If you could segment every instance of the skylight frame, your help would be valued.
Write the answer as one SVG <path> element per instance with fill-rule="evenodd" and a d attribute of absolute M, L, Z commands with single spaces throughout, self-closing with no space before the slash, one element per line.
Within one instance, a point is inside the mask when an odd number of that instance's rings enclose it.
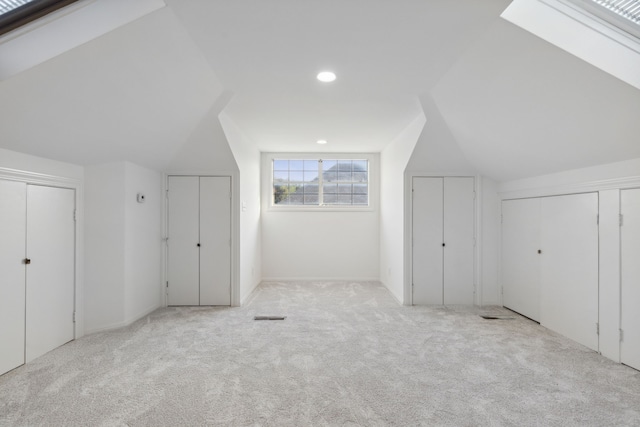
<path fill-rule="evenodd" d="M 33 0 L 25 4 L 19 6 L 12 10 L 0 15 L 0 36 L 10 32 L 18 28 L 36 20 L 53 12 L 78 1 L 79 0 Z"/>
<path fill-rule="evenodd" d="M 637 39 L 640 39 L 640 0 L 567 0 L 578 6 L 595 17 Z M 613 7 L 618 7 L 622 6 L 627 11 L 634 10 L 633 19 L 624 16 L 624 15 L 613 10 L 606 5 Z"/>

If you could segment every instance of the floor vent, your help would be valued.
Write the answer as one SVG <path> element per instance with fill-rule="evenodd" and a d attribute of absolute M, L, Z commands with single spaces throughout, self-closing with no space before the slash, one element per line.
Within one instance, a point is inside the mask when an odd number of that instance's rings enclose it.
<path fill-rule="evenodd" d="M 285 320 L 286 318 L 286 316 L 256 316 L 255 315 L 254 320 Z"/>
<path fill-rule="evenodd" d="M 512 316 L 507 316 L 491 315 L 480 315 L 481 318 L 488 320 L 510 320 L 516 318 Z"/>

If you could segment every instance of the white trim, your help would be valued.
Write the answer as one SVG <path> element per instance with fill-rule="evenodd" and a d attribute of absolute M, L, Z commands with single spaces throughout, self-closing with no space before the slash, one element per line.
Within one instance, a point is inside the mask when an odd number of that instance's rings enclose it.
<path fill-rule="evenodd" d="M 168 202 L 167 198 L 168 186 L 168 180 L 170 176 L 182 176 L 229 177 L 231 181 L 231 277 L 230 303 L 232 307 L 237 307 L 241 306 L 240 278 L 240 232 L 239 228 L 240 216 L 240 205 L 235 201 L 240 200 L 239 193 L 240 193 L 238 172 L 234 171 L 207 172 L 181 171 L 177 170 L 163 173 L 162 186 L 163 197 L 162 230 L 163 234 L 162 257 L 161 303 L 161 307 L 167 307 L 168 304 L 166 288 L 166 284 L 168 279 L 168 253 L 167 249 L 168 233 Z"/>
<path fill-rule="evenodd" d="M 379 179 L 379 153 L 297 153 L 293 152 L 279 153 L 270 152 L 261 154 L 261 189 L 262 209 L 271 212 L 369 212 L 377 211 L 379 206 L 379 194 L 380 190 Z M 272 202 L 272 162 L 275 158 L 280 159 L 312 160 L 323 159 L 359 159 L 368 160 L 369 164 L 369 171 L 368 192 L 369 202 L 368 206 L 313 205 L 295 206 L 274 206 Z"/>
<path fill-rule="evenodd" d="M 82 180 L 73 178 L 43 174 L 7 168 L 0 167 L 0 179 L 22 182 L 27 184 L 48 186 L 73 189 L 75 193 L 75 207 L 76 211 L 75 234 L 75 271 L 74 308 L 76 315 L 76 321 L 74 325 L 74 339 L 77 339 L 85 335 L 84 324 L 84 209 L 84 188 Z"/>
<path fill-rule="evenodd" d="M 521 189 L 505 191 L 499 191 L 500 201 L 505 200 L 538 197 L 595 192 L 607 190 L 634 188 L 640 187 L 640 176 L 634 176 L 632 177 L 619 178 L 570 184 L 565 184 L 553 186 L 525 188 Z"/>

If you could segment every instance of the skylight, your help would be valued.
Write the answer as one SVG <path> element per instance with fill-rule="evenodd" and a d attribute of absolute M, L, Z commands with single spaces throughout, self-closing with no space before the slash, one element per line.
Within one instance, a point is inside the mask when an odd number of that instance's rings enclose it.
<path fill-rule="evenodd" d="M 573 0 L 573 2 L 580 5 L 593 14 L 622 30 L 635 36 L 640 38 L 640 0 Z"/>
<path fill-rule="evenodd" d="M 78 0 L 0 0 L 0 35 L 8 32 L 72 3 Z"/>

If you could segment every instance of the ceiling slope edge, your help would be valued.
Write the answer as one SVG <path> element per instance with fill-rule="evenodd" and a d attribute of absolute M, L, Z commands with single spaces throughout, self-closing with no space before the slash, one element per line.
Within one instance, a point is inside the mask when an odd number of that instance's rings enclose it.
<path fill-rule="evenodd" d="M 514 0 L 510 5 L 500 16 L 504 19 L 516 25 L 579 58 L 633 86 L 640 90 L 640 40 L 612 26 L 569 3 L 562 0 Z"/>
<path fill-rule="evenodd" d="M 5 80 L 11 77 L 57 56 L 166 6 L 163 0 L 137 0 L 133 2 L 129 0 L 88 0 L 78 2 L 2 36 L 0 40 L 0 81 Z"/>

